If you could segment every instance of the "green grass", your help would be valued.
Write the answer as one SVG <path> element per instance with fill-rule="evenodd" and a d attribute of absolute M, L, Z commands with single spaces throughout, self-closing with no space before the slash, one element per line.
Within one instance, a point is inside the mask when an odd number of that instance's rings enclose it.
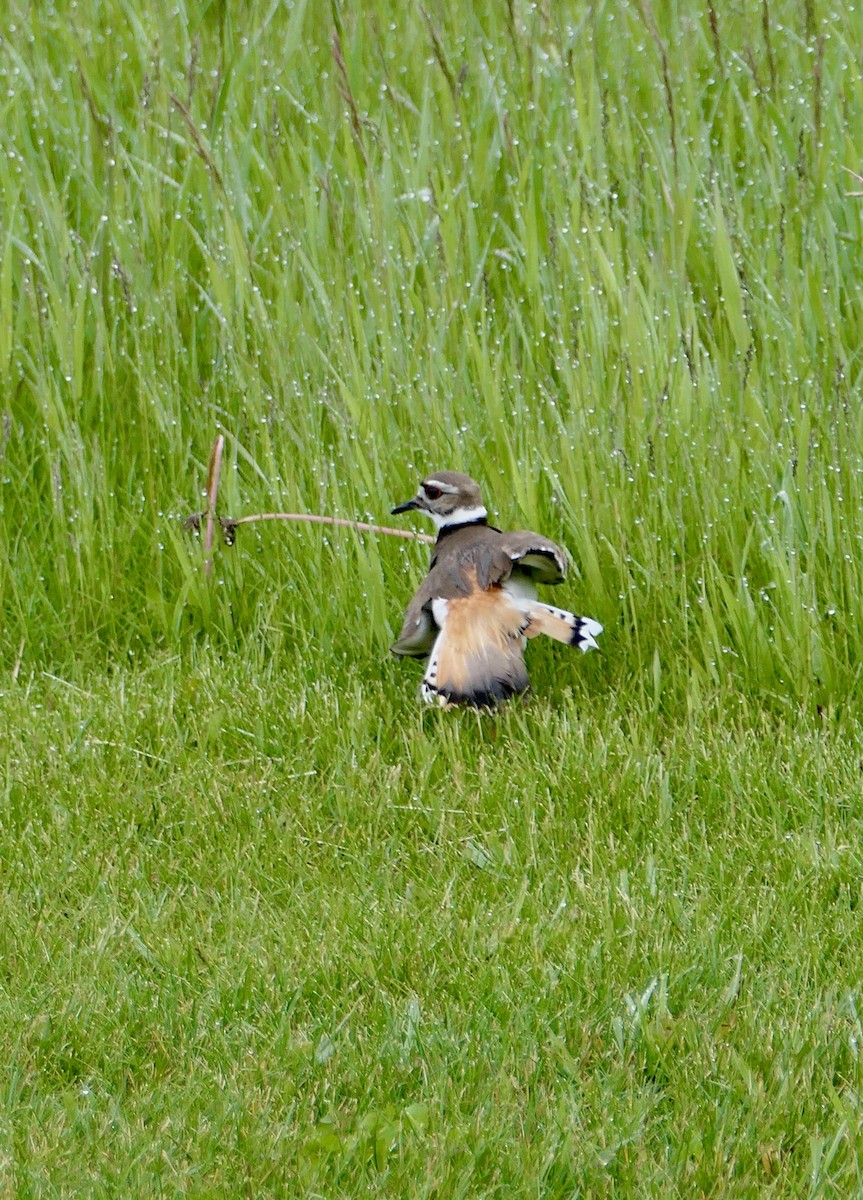
<path fill-rule="evenodd" d="M 695 1196 L 845 1197 L 863 1193 L 863 806 L 861 802 L 863 531 L 863 313 L 859 284 L 863 207 L 848 169 L 863 169 L 863 12 L 818 0 L 730 6 L 687 3 L 364 5 L 281 3 L 138 5 L 125 0 L 13 3 L 0 16 L 0 723 L 0 1196 L 510 1197 Z M 386 655 L 427 554 L 398 540 L 274 523 L 242 528 L 205 581 L 202 550 L 181 519 L 199 507 L 214 433 L 227 437 L 220 507 L 229 515 L 279 508 L 380 521 L 430 468 L 474 473 L 501 523 L 539 529 L 570 546 L 579 569 L 554 599 L 604 622 L 603 653 L 582 658 L 554 645 L 529 647 L 533 697 L 495 717 L 420 711 L 417 667 Z"/>

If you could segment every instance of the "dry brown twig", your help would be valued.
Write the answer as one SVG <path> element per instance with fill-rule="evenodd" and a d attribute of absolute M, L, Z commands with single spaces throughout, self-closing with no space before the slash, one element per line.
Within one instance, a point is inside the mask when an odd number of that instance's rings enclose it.
<path fill-rule="evenodd" d="M 204 542 L 205 554 L 204 573 L 209 576 L 212 566 L 212 550 L 214 530 L 214 523 L 216 519 L 218 492 L 224 443 L 224 435 L 218 435 L 213 444 L 209 464 L 206 494 L 207 498 L 205 538 Z"/>
<path fill-rule="evenodd" d="M 184 527 L 198 532 L 204 524 L 205 575 L 209 576 L 212 569 L 212 554 L 215 526 L 219 524 L 226 546 L 234 545 L 236 529 L 241 525 L 268 520 L 279 520 L 322 524 L 433 544 L 435 538 L 429 535 L 360 521 L 317 514 L 268 512 L 249 515 L 239 518 L 220 517 L 217 512 L 217 501 L 225 437 L 219 434 L 214 441 L 210 457 L 206 492 L 207 506 L 203 513 L 192 514 L 184 521 Z"/>
<path fill-rule="evenodd" d="M 188 109 L 178 97 L 173 92 L 170 96 L 171 102 L 179 112 L 193 140 L 197 154 L 209 169 L 221 192 L 226 195 L 225 185 L 221 174 L 213 156 L 207 146 Z"/>

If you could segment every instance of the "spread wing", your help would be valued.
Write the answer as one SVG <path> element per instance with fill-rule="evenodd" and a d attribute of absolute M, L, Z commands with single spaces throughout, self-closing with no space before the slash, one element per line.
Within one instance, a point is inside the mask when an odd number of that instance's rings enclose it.
<path fill-rule="evenodd" d="M 543 584 L 556 584 L 562 582 L 568 571 L 569 561 L 566 552 L 559 546 L 540 535 L 527 531 L 506 532 L 500 540 L 500 545 L 511 561 L 512 569 L 528 575 L 533 582 Z"/>
<path fill-rule="evenodd" d="M 414 596 L 407 609 L 400 634 L 397 640 L 391 647 L 392 653 L 401 656 L 426 657 L 430 652 L 437 634 L 437 628 L 431 613 L 431 597 L 428 593 L 428 578 Z"/>

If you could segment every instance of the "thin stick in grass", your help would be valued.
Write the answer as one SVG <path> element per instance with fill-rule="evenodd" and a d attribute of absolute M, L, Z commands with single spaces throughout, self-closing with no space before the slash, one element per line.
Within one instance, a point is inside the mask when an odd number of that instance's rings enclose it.
<path fill-rule="evenodd" d="M 191 515 L 185 522 L 185 527 L 200 531 L 202 521 L 205 525 L 204 542 L 205 561 L 204 566 L 205 576 L 209 576 L 212 569 L 212 551 L 215 528 L 217 521 L 227 546 L 234 544 L 237 526 L 265 520 L 280 520 L 322 524 L 406 539 L 431 544 L 436 540 L 433 536 L 412 531 L 383 526 L 360 521 L 317 514 L 281 513 L 258 513 L 235 519 L 217 516 L 217 501 L 225 436 L 218 435 L 213 444 L 210 457 L 206 493 L 207 503 L 205 512 Z"/>
<path fill-rule="evenodd" d="M 277 520 L 322 524 L 406 539 L 431 544 L 436 540 L 434 536 L 350 519 L 332 517 L 318 514 L 273 512 L 248 515 L 240 518 L 215 517 L 213 522 L 218 521 L 227 545 L 232 545 L 235 539 L 235 532 L 238 526 L 258 521 Z M 202 520 L 206 519 L 209 526 L 210 518 L 208 512 L 191 514 L 185 521 L 185 527 L 196 531 L 200 530 Z"/>
<path fill-rule="evenodd" d="M 225 437 L 220 434 L 216 438 L 213 444 L 209 464 L 206 494 L 207 498 L 206 517 L 206 526 L 204 544 L 205 557 L 204 568 L 205 576 L 209 576 L 212 569 L 212 550 L 217 508 L 217 501 Z"/>
<path fill-rule="evenodd" d="M 349 519 L 312 514 L 261 513 L 232 520 L 227 518 L 220 519 L 225 537 L 232 536 L 236 526 L 262 520 L 285 520 L 324 524 L 402 538 L 431 544 L 435 542 L 435 536 Z"/>

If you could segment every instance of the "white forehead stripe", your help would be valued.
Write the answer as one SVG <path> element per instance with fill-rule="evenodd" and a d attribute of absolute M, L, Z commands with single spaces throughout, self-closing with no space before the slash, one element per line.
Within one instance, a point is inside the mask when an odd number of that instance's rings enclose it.
<path fill-rule="evenodd" d="M 458 487 L 444 483 L 435 479 L 426 479 L 421 486 L 424 488 L 433 487 L 438 489 L 442 492 L 448 494 L 457 494 L 459 490 Z"/>

